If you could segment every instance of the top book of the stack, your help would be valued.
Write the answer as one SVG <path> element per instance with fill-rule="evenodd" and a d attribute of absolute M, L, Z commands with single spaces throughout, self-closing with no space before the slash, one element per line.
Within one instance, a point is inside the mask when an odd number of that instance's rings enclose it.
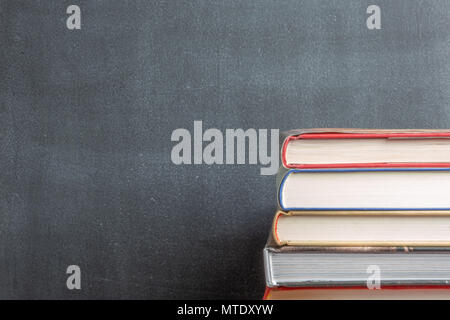
<path fill-rule="evenodd" d="M 283 166 L 289 169 L 351 168 L 450 168 L 450 129 L 441 130 L 399 129 L 380 130 L 366 129 L 306 129 L 304 130 L 293 130 L 285 133 L 281 155 Z"/>

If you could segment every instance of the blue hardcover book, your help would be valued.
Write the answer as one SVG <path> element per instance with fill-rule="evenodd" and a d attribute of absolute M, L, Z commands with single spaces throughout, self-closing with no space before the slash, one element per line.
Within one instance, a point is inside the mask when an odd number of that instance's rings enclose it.
<path fill-rule="evenodd" d="M 287 211 L 316 210 L 445 210 L 450 210 L 450 168 L 386 168 L 380 169 L 369 168 L 365 169 L 306 169 L 302 170 L 296 169 L 288 170 L 281 178 L 279 182 L 278 199 L 281 209 Z"/>

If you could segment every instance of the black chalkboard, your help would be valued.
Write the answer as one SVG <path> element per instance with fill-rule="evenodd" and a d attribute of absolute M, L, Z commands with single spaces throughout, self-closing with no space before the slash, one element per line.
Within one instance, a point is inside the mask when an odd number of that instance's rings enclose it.
<path fill-rule="evenodd" d="M 262 298 L 264 287 L 262 252 L 276 207 L 275 176 L 262 176 L 256 165 L 174 165 L 171 160 L 171 134 L 177 127 L 192 130 L 194 120 L 202 120 L 204 128 L 277 128 L 281 130 L 314 127 L 416 128 L 450 128 L 450 1 L 274 1 L 270 0 L 242 1 L 123 1 L 35 1 L 1 0 L 0 7 L 0 298 L 74 298 Z M 68 290 L 66 268 L 72 264 L 80 266 L 82 274 L 81 290 Z M 366 25 L 367 7 L 372 4 L 381 7 L 381 30 L 369 30 Z M 75 3 L 81 8 L 81 30 L 68 30 L 66 7 Z"/>

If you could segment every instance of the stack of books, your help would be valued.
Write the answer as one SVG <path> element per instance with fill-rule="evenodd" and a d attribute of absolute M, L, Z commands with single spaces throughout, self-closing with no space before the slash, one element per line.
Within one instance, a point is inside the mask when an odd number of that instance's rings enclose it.
<path fill-rule="evenodd" d="M 278 211 L 275 216 L 270 236 L 264 251 L 265 272 L 267 288 L 264 299 L 450 299 L 450 130 L 374 130 L 352 129 L 313 129 L 287 132 L 283 137 L 281 157 L 283 165 L 278 174 Z"/>

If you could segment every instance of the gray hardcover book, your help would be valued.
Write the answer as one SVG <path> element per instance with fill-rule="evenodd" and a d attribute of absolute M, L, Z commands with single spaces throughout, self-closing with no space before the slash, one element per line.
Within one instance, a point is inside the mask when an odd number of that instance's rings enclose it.
<path fill-rule="evenodd" d="M 450 248 L 428 247 L 313 247 L 277 246 L 271 236 L 264 250 L 264 259 L 266 282 L 267 287 L 311 287 L 334 286 L 367 286 L 368 282 L 376 281 L 375 277 L 379 277 L 380 286 L 427 285 L 450 285 Z"/>

